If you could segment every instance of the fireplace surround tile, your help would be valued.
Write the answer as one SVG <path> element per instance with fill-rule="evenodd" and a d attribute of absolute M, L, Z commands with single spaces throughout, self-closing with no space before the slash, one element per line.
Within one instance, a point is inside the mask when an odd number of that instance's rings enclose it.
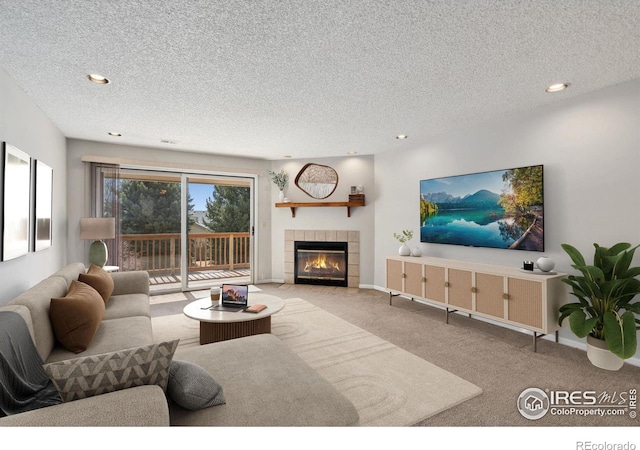
<path fill-rule="evenodd" d="M 284 247 L 284 284 L 294 284 L 294 242 L 299 241 L 322 242 L 348 242 L 349 263 L 348 272 L 348 287 L 359 287 L 360 281 L 360 232 L 356 230 L 285 230 L 284 234 L 285 238 Z"/>

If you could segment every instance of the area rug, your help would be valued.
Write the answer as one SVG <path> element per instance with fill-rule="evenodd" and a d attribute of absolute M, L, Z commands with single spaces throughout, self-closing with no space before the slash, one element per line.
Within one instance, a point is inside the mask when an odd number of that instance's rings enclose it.
<path fill-rule="evenodd" d="M 481 394 L 482 390 L 477 386 L 317 307 L 302 299 L 286 299 L 286 307 L 272 317 L 272 332 L 351 401 L 359 412 L 361 426 L 410 426 Z M 180 346 L 198 345 L 199 323 L 182 315 L 175 315 L 152 318 L 155 340 L 180 339 Z"/>

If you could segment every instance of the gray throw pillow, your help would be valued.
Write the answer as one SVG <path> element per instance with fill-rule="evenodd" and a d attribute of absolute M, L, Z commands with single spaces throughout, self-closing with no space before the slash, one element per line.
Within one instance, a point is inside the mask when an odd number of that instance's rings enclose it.
<path fill-rule="evenodd" d="M 177 360 L 173 360 L 169 369 L 169 375 L 166 392 L 169 398 L 178 405 L 189 410 L 197 410 L 219 405 L 226 404 L 222 387 L 215 381 L 207 371 L 198 365 L 185 361 Z"/>
<path fill-rule="evenodd" d="M 64 402 L 75 400 L 142 385 L 159 385 L 166 393 L 166 387 L 169 375 L 169 370 L 179 339 L 171 341 L 156 343 L 129 349 L 46 364 L 44 368 L 58 390 Z"/>

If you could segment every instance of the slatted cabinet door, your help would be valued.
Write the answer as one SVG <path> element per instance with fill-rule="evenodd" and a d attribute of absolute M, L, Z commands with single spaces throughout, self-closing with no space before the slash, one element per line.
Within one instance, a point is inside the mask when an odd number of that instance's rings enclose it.
<path fill-rule="evenodd" d="M 387 289 L 397 292 L 403 292 L 403 262 L 395 260 L 387 259 L 387 272 L 386 277 Z"/>
<path fill-rule="evenodd" d="M 543 311 L 542 307 L 543 301 L 543 294 L 542 283 L 534 281 L 508 277 L 508 312 L 507 319 L 510 321 L 536 328 L 542 330 L 543 328 Z"/>
<path fill-rule="evenodd" d="M 471 271 L 448 268 L 448 304 L 450 305 L 468 310 L 472 310 L 472 273 Z"/>
<path fill-rule="evenodd" d="M 405 286 L 404 291 L 408 294 L 417 297 L 423 297 L 423 274 L 422 272 L 423 268 L 422 264 L 418 263 L 404 262 L 404 270 L 405 278 L 404 276 Z"/>
<path fill-rule="evenodd" d="M 446 279 L 444 267 L 426 265 L 424 266 L 425 276 L 425 298 L 437 302 L 445 304 L 446 300 L 446 289 L 445 285 Z"/>
<path fill-rule="evenodd" d="M 475 310 L 480 313 L 495 317 L 501 319 L 505 317 L 505 301 L 504 297 L 505 291 L 504 280 L 503 276 L 475 272 L 475 284 L 476 306 Z"/>

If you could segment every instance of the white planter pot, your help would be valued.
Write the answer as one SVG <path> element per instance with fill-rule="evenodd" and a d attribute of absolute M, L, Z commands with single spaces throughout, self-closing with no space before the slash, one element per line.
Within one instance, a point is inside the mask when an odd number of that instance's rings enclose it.
<path fill-rule="evenodd" d="M 411 254 L 411 250 L 409 246 L 405 243 L 404 243 L 400 246 L 399 251 L 399 255 L 402 256 L 410 256 Z"/>
<path fill-rule="evenodd" d="M 602 369 L 615 371 L 620 369 L 624 365 L 624 360 L 620 358 L 609 350 L 605 341 L 594 338 L 591 336 L 587 336 L 587 354 L 588 358 L 593 365 Z"/>
<path fill-rule="evenodd" d="M 279 192 L 279 201 L 280 203 L 284 202 L 284 192 L 285 191 L 281 190 Z"/>

